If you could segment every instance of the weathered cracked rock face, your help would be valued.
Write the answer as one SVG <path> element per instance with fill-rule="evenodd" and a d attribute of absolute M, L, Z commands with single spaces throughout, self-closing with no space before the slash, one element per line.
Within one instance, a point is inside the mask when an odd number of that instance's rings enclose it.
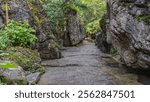
<path fill-rule="evenodd" d="M 95 43 L 96 41 L 96 46 L 102 51 L 106 53 L 110 53 L 112 45 L 111 44 L 107 42 L 107 25 L 108 27 L 107 21 L 108 17 L 107 19 L 107 15 L 104 15 L 100 21 L 101 32 L 98 32 L 96 35 L 96 39 Z"/>
<path fill-rule="evenodd" d="M 148 69 L 150 68 L 150 5 L 149 7 L 150 1 L 148 0 L 107 0 L 108 6 L 109 27 L 106 29 L 108 30 L 107 35 L 107 42 L 111 42 L 113 45 L 117 50 L 121 57 L 123 62 L 128 66 L 133 68 Z"/>
<path fill-rule="evenodd" d="M 57 40 L 55 36 L 51 31 L 50 23 L 49 22 L 46 16 L 46 14 L 41 4 L 42 3 L 41 0 L 31 0 L 33 1 L 27 0 L 9 0 L 9 18 L 14 20 L 17 21 L 22 21 L 26 20 L 29 21 L 30 25 L 36 30 L 36 36 L 38 37 L 38 41 L 35 47 L 34 47 L 36 50 L 37 48 L 40 53 L 42 58 L 45 59 L 49 59 L 60 58 L 60 54 L 59 47 L 57 43 Z M 5 10 L 3 9 L 4 1 L 5 0 L 0 0 L 0 24 L 4 23 L 5 21 Z"/>
<path fill-rule="evenodd" d="M 79 20 L 77 16 L 77 12 L 74 10 L 70 9 L 67 13 L 66 15 L 67 23 L 66 28 L 66 32 L 63 38 L 63 42 L 64 46 L 73 46 L 78 44 L 83 41 L 86 36 L 83 28 L 82 25 L 81 25 Z"/>

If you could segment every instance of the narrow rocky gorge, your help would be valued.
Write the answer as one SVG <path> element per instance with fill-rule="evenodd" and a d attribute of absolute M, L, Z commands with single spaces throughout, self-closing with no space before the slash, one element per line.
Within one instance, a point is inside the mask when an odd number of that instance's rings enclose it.
<path fill-rule="evenodd" d="M 86 41 L 84 41 L 82 45 L 75 47 L 67 47 L 63 48 L 62 55 L 63 53 L 63 58 L 60 59 L 50 60 L 43 61 L 42 64 L 45 68 L 46 66 L 46 73 L 42 75 L 41 79 L 39 80 L 38 84 L 43 85 L 89 85 L 117 85 L 124 84 L 128 85 L 133 84 L 139 84 L 137 75 L 128 72 L 123 68 L 118 66 L 118 63 L 112 59 L 111 60 L 111 55 L 102 53 L 95 45 L 94 43 L 90 43 Z M 109 63 L 109 64 L 107 63 L 108 61 Z"/>
<path fill-rule="evenodd" d="M 7 77 L 3 79 L 9 79 L 13 81 L 7 84 L 27 84 L 50 85 L 117 85 L 129 85 L 134 84 L 138 85 L 145 84 L 150 84 L 150 80 L 149 76 L 150 70 L 150 0 L 106 0 L 107 8 L 106 13 L 101 19 L 99 23 L 101 28 L 96 34 L 95 44 L 93 39 L 85 38 L 89 36 L 85 31 L 82 20 L 78 13 L 79 7 L 76 7 L 75 3 L 69 4 L 72 0 L 64 0 L 65 3 L 63 5 L 66 10 L 63 17 L 64 22 L 62 23 L 63 27 L 60 26 L 59 22 L 55 22 L 57 25 L 56 29 L 52 28 L 52 23 L 45 8 L 44 0 L 9 0 L 8 4 L 9 6 L 9 19 L 13 20 L 16 22 L 21 22 L 28 21 L 29 25 L 36 31 L 32 34 L 37 37 L 37 42 L 31 46 L 27 48 L 20 47 L 16 46 L 11 46 L 6 49 L 0 49 L 0 64 L 6 62 L 12 61 L 17 64 L 17 69 L 9 69 L 0 68 L 0 77 L 2 76 Z M 0 29 L 1 31 L 6 22 L 5 19 L 5 4 L 4 0 L 0 0 Z M 67 6 L 64 6 L 66 2 Z M 82 7 L 85 5 L 79 5 Z M 83 19 L 89 19 L 86 17 Z"/>

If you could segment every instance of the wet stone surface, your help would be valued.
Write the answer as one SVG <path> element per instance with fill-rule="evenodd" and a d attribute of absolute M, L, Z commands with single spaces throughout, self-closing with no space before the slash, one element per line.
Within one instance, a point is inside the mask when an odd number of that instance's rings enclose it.
<path fill-rule="evenodd" d="M 109 85 L 128 84 L 139 84 L 137 81 L 137 76 L 133 74 L 128 73 L 122 68 L 116 67 L 106 65 L 107 61 L 111 61 L 111 56 L 103 53 L 99 51 L 99 49 L 93 44 L 95 43 L 90 43 L 86 41 L 84 41 L 83 44 L 77 47 L 67 47 L 63 48 L 62 52 L 63 54 L 63 58 L 54 60 L 43 61 L 42 64 L 42 65 L 46 67 L 46 73 L 42 75 L 42 76 L 39 81 L 38 84 L 45 85 Z"/>

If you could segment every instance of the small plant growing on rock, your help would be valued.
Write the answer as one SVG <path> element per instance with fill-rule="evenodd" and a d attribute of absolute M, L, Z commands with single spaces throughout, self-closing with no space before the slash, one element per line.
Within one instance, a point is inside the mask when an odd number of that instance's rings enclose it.
<path fill-rule="evenodd" d="M 112 47 L 110 52 L 113 56 L 117 55 L 117 49 L 113 48 Z"/>
<path fill-rule="evenodd" d="M 145 15 L 139 16 L 137 17 L 138 21 L 144 21 L 146 24 L 150 24 L 150 14 Z"/>

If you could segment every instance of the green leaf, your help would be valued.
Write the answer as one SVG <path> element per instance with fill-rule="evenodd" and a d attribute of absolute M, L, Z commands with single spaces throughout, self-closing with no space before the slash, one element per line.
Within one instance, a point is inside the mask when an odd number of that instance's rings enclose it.
<path fill-rule="evenodd" d="M 14 64 L 9 62 L 7 63 L 0 63 L 0 67 L 3 68 L 16 68 L 18 67 Z"/>

